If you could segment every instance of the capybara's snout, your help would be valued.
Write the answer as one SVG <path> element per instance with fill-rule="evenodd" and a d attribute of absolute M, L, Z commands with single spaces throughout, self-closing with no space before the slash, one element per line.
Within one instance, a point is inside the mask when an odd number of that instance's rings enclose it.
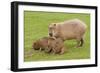
<path fill-rule="evenodd" d="M 51 33 L 49 33 L 49 36 L 52 37 L 54 35 Z"/>

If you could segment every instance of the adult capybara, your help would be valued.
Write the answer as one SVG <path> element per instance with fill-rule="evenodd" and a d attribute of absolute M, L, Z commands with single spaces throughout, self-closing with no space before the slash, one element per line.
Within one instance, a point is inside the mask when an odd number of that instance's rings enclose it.
<path fill-rule="evenodd" d="M 73 20 L 68 20 L 63 22 L 55 23 L 51 23 L 49 26 L 49 36 L 52 37 L 60 38 L 64 41 L 67 40 L 76 39 L 78 43 L 77 47 L 78 45 L 78 47 L 82 46 L 84 42 L 83 37 L 86 31 L 86 24 L 82 21 L 78 19 L 71 19 Z"/>

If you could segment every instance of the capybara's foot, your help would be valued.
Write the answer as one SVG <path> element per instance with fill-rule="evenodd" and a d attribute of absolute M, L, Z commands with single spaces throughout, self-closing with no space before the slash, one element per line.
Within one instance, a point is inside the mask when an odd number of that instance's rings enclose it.
<path fill-rule="evenodd" d="M 65 48 L 64 46 L 61 50 L 60 54 L 64 54 L 65 52 Z"/>

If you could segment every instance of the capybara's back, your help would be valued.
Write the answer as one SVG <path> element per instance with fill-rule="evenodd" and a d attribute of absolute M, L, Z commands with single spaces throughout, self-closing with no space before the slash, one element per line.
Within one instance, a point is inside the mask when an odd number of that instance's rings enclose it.
<path fill-rule="evenodd" d="M 48 37 L 45 37 L 41 38 L 37 40 L 34 42 L 33 43 L 33 49 L 37 50 L 41 49 L 41 50 L 45 49 L 48 45 Z"/>
<path fill-rule="evenodd" d="M 72 20 L 66 21 L 61 24 L 62 31 L 61 29 L 62 37 L 65 39 L 63 40 L 75 39 L 82 38 L 83 37 L 86 30 L 86 24 L 78 19 L 74 19 Z"/>

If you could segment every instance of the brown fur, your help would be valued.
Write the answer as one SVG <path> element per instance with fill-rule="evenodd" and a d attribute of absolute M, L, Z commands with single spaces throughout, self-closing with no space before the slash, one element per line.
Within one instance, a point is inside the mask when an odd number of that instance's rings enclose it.
<path fill-rule="evenodd" d="M 43 38 L 42 38 L 38 40 L 33 43 L 33 49 L 38 50 L 43 50 L 48 53 L 52 52 L 51 51 L 56 54 L 56 53 L 63 54 L 65 51 L 64 43 L 63 42 L 60 38 L 56 39 L 51 37 L 45 37 Z"/>
<path fill-rule="evenodd" d="M 49 25 L 49 36 L 52 37 L 60 38 L 64 41 L 67 40 L 76 39 L 78 43 L 77 47 L 78 46 L 82 46 L 84 42 L 83 37 L 85 33 L 86 29 L 86 24 L 80 20 L 78 19 L 74 19 L 72 20 L 68 20 L 63 22 L 57 23 L 53 23 Z"/>
<path fill-rule="evenodd" d="M 32 46 L 34 50 L 45 50 L 43 49 L 48 47 L 48 37 L 44 37 L 40 39 L 35 41 L 33 44 L 33 46 Z"/>
<path fill-rule="evenodd" d="M 65 52 L 65 48 L 64 45 L 63 40 L 59 38 L 55 39 L 50 38 L 48 41 L 48 48 L 50 52 L 50 50 L 55 54 L 63 54 Z"/>

